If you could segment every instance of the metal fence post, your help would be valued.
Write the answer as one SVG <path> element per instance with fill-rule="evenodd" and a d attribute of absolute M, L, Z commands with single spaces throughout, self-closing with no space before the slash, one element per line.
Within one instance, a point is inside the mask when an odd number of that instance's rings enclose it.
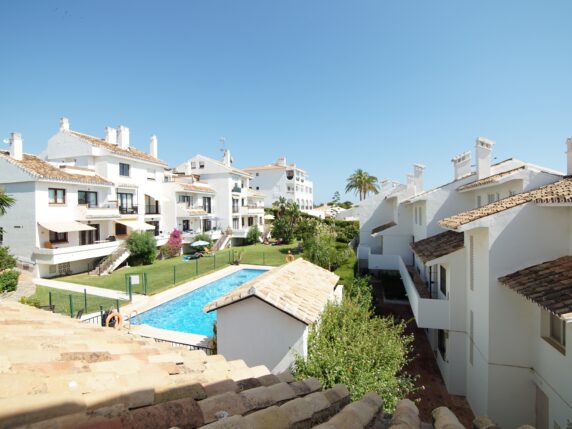
<path fill-rule="evenodd" d="M 128 286 L 130 282 L 130 278 L 129 274 L 126 274 L 124 275 L 125 279 L 125 292 L 128 293 L 128 290 L 129 286 Z"/>
<path fill-rule="evenodd" d="M 216 269 L 216 255 L 213 255 L 213 269 Z"/>
<path fill-rule="evenodd" d="M 69 298 L 70 312 L 70 317 L 74 318 L 73 317 L 73 312 L 74 314 L 73 305 L 73 298 L 71 294 L 69 294 Z"/>
<path fill-rule="evenodd" d="M 49 304 L 50 308 L 51 308 L 53 300 L 52 299 L 52 293 L 53 292 L 49 291 Z"/>
<path fill-rule="evenodd" d="M 176 282 L 176 266 L 173 266 L 173 283 L 175 286 Z"/>
<path fill-rule="evenodd" d="M 116 306 L 118 313 L 120 309 L 119 299 L 116 299 Z"/>
<path fill-rule="evenodd" d="M 264 266 L 265 264 L 265 252 L 263 249 L 262 254 L 262 260 Z"/>
<path fill-rule="evenodd" d="M 85 288 L 84 289 L 84 312 L 87 313 L 87 292 Z"/>
<path fill-rule="evenodd" d="M 104 313 L 103 309 L 103 305 L 98 306 L 100 307 L 100 316 L 102 327 L 104 323 L 103 318 L 103 313 Z"/>
<path fill-rule="evenodd" d="M 129 300 L 131 303 L 132 299 L 132 295 L 133 291 L 132 290 L 132 285 L 130 281 L 129 283 L 129 292 L 128 290 L 129 296 Z"/>
<path fill-rule="evenodd" d="M 148 288 L 147 279 L 147 274 L 145 271 L 143 274 L 143 281 L 144 291 L 144 295 L 147 295 L 147 286 Z"/>
<path fill-rule="evenodd" d="M 196 276 L 198 276 L 199 272 L 199 268 L 198 259 L 199 258 L 195 259 L 196 265 Z"/>

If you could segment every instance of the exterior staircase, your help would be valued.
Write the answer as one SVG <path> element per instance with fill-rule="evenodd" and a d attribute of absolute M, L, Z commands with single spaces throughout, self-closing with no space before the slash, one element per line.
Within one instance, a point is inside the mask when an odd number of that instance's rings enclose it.
<path fill-rule="evenodd" d="M 109 255 L 102 260 L 89 274 L 92 275 L 106 275 L 112 272 L 122 263 L 129 257 L 130 253 L 127 246 L 127 242 L 123 242 Z"/>
<path fill-rule="evenodd" d="M 225 232 L 224 231 L 218 240 L 217 240 L 213 246 L 212 251 L 216 251 L 224 249 L 228 244 L 230 242 L 231 236 Z"/>

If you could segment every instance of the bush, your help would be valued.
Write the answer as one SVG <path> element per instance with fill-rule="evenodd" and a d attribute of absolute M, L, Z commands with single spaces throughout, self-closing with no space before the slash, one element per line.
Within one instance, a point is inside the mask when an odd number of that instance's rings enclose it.
<path fill-rule="evenodd" d="M 210 243 L 205 247 L 209 247 L 209 249 L 212 245 L 213 241 L 210 235 L 206 233 L 200 233 L 194 237 L 194 242 L 199 241 L 205 241 L 208 243 Z"/>
<path fill-rule="evenodd" d="M 260 238 L 261 234 L 260 230 L 256 224 L 254 224 L 254 225 L 250 227 L 245 240 L 247 244 L 254 244 L 258 242 Z"/>
<path fill-rule="evenodd" d="M 6 247 L 0 247 L 0 271 L 8 269 L 11 269 L 16 267 L 16 259 L 9 253 L 9 249 Z"/>
<path fill-rule="evenodd" d="M 39 308 L 41 307 L 41 303 L 39 298 L 32 297 L 28 297 L 22 296 L 20 299 L 20 303 L 22 304 L 29 305 L 34 307 Z"/>
<path fill-rule="evenodd" d="M 181 231 L 175 228 L 171 233 L 169 239 L 165 245 L 161 249 L 164 256 L 168 258 L 172 258 L 176 256 L 180 255 L 182 247 L 182 235 Z"/>
<path fill-rule="evenodd" d="M 155 261 L 157 254 L 157 244 L 155 238 L 151 233 L 144 231 L 133 231 L 127 239 L 127 244 L 130 254 L 130 263 L 134 266 L 151 264 Z"/>
<path fill-rule="evenodd" d="M 0 292 L 10 292 L 16 290 L 20 273 L 15 270 L 6 270 L 0 273 Z"/>
<path fill-rule="evenodd" d="M 340 248 L 336 247 L 335 237 L 331 234 L 324 232 L 310 239 L 304 243 L 304 258 L 309 261 L 323 268 L 333 271 L 345 263 L 351 257 L 351 251 L 347 246 Z"/>
<path fill-rule="evenodd" d="M 272 226 L 272 236 L 276 239 L 282 239 L 285 244 L 291 243 L 294 238 L 294 225 L 289 217 L 284 216 L 280 218 L 275 219 Z"/>
<path fill-rule="evenodd" d="M 305 361 L 300 355 L 295 359 L 294 370 L 296 378 L 301 379 L 309 377 L 317 377 L 325 388 L 330 388 L 339 383 L 346 384 L 354 401 L 370 391 L 378 393 L 383 399 L 386 410 L 391 411 L 399 400 L 407 396 L 414 389 L 413 378 L 402 371 L 409 360 L 413 338 L 404 334 L 405 322 L 397 324 L 390 318 L 372 317 L 371 310 L 364 306 L 363 294 L 359 299 L 344 298 L 341 304 L 329 303 L 322 314 L 319 323 L 310 327 L 308 338 L 308 355 Z"/>

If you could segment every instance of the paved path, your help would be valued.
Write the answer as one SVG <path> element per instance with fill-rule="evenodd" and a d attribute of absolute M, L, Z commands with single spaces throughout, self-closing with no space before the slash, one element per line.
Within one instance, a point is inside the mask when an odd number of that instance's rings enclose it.
<path fill-rule="evenodd" d="M 40 278 L 35 278 L 34 281 L 36 285 L 44 286 L 57 289 L 80 293 L 84 293 L 84 290 L 90 295 L 98 296 L 113 299 L 128 300 L 129 298 L 128 294 L 114 290 L 72 283 Z M 133 301 L 142 297 L 133 293 Z"/>

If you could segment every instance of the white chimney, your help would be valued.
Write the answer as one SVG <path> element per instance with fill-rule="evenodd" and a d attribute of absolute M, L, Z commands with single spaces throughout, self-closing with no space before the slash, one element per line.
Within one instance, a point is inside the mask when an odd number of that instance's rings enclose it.
<path fill-rule="evenodd" d="M 158 145 L 157 136 L 155 135 L 151 135 L 150 138 L 150 148 L 149 153 L 152 157 L 157 158 L 158 156 Z"/>
<path fill-rule="evenodd" d="M 10 134 L 9 143 L 10 147 L 9 148 L 9 153 L 12 158 L 16 160 L 23 160 L 23 143 L 22 138 L 20 133 L 14 132 Z"/>
<path fill-rule="evenodd" d="M 409 173 L 407 174 L 406 175 L 406 179 L 407 191 L 413 193 L 415 193 L 415 178 L 413 174 Z"/>
<path fill-rule="evenodd" d="M 286 160 L 285 156 L 281 156 L 277 159 L 276 164 L 278 166 L 286 167 Z"/>
<path fill-rule="evenodd" d="M 425 168 L 426 167 L 420 164 L 414 164 L 413 167 L 414 174 L 413 175 L 414 178 L 415 192 L 418 193 L 423 191 L 423 172 Z"/>
<path fill-rule="evenodd" d="M 495 142 L 493 141 L 482 137 L 478 137 L 476 141 L 477 170 L 477 179 L 479 179 L 490 176 L 491 174 L 492 148 Z"/>
<path fill-rule="evenodd" d="M 191 162 L 192 161 L 188 160 L 185 165 L 184 172 L 184 173 L 186 176 L 190 176 L 194 173 L 192 173 Z"/>
<path fill-rule="evenodd" d="M 105 141 L 111 144 L 117 145 L 117 132 L 115 128 L 110 127 L 106 127 L 105 130 Z"/>
<path fill-rule="evenodd" d="M 225 166 L 230 167 L 232 163 L 230 152 L 227 148 L 226 150 L 225 148 L 222 160 L 222 162 Z"/>
<path fill-rule="evenodd" d="M 62 131 L 69 131 L 70 127 L 69 126 L 69 119 L 65 117 L 61 117 L 63 118 L 60 118 L 59 126 L 59 130 Z"/>
<path fill-rule="evenodd" d="M 129 128 L 122 125 L 117 126 L 117 145 L 122 149 L 128 149 L 130 145 L 129 142 Z"/>
<path fill-rule="evenodd" d="M 566 141 L 567 149 L 567 175 L 572 175 L 572 138 L 568 138 Z"/>
<path fill-rule="evenodd" d="M 460 154 L 454 157 L 451 161 L 453 163 L 454 171 L 454 180 L 458 180 L 470 174 L 471 172 L 471 155 L 469 151 Z"/>

